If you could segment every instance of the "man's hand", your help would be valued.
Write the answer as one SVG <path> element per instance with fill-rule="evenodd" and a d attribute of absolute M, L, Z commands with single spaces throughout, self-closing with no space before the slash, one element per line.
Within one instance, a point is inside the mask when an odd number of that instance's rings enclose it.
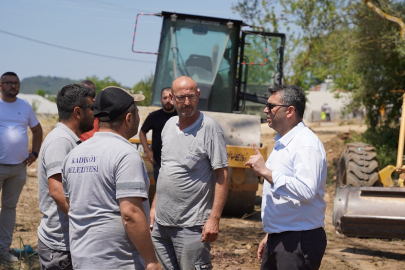
<path fill-rule="evenodd" d="M 156 162 L 153 157 L 153 152 L 150 150 L 145 150 L 145 152 L 148 158 L 152 164 L 155 164 Z"/>
<path fill-rule="evenodd" d="M 161 270 L 162 268 L 160 264 L 161 263 L 151 263 L 147 265 L 146 266 L 146 270 Z"/>
<path fill-rule="evenodd" d="M 150 232 L 154 231 L 153 230 L 154 223 L 156 212 L 156 207 L 155 209 L 157 194 L 157 193 L 156 191 L 152 202 L 152 204 L 150 210 L 150 224 L 149 229 L 150 227 Z"/>
<path fill-rule="evenodd" d="M 256 144 L 254 143 L 253 142 L 253 146 L 255 153 L 255 155 L 250 156 L 249 160 L 245 163 L 245 166 L 248 166 L 253 169 L 256 174 L 260 176 L 263 176 L 263 172 L 268 168 L 265 167 L 265 163 L 263 157 L 260 152 Z"/>
<path fill-rule="evenodd" d="M 205 241 L 211 242 L 213 242 L 217 239 L 219 231 L 219 219 L 209 218 L 205 224 L 202 231 L 202 238 L 201 242 L 207 242 Z"/>
<path fill-rule="evenodd" d="M 149 147 L 147 142 L 146 133 L 141 129 L 139 133 L 139 138 L 144 150 L 145 155 L 146 155 L 152 164 L 155 164 L 156 162 L 153 157 L 153 152 Z"/>
<path fill-rule="evenodd" d="M 261 261 L 261 260 L 263 256 L 264 248 L 267 242 L 268 237 L 267 233 L 266 235 L 260 243 L 257 251 L 257 256 L 259 261 Z"/>
<path fill-rule="evenodd" d="M 29 166 L 38 158 L 36 157 L 31 153 L 29 153 L 29 155 L 26 160 L 25 159 L 23 163 L 28 166 Z"/>
<path fill-rule="evenodd" d="M 154 224 L 155 216 L 155 207 L 154 207 L 150 209 L 150 232 L 152 232 Z"/>
<path fill-rule="evenodd" d="M 255 151 L 255 155 L 250 156 L 249 160 L 245 163 L 245 166 L 249 166 L 256 174 L 257 175 L 266 179 L 271 185 L 275 184 L 273 182 L 272 175 L 272 171 L 268 169 L 265 165 L 265 163 L 264 159 L 255 143 L 253 143 L 254 151 Z"/>

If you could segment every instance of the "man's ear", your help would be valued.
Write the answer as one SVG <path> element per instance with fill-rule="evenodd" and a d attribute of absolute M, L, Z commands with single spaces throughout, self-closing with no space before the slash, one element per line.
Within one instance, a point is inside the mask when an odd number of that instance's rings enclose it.
<path fill-rule="evenodd" d="M 125 122 L 127 126 L 130 126 L 132 122 L 133 120 L 134 122 L 133 115 L 131 113 L 127 113 L 125 118 Z"/>
<path fill-rule="evenodd" d="M 296 115 L 295 107 L 294 106 L 290 106 L 288 107 L 287 108 L 287 118 L 290 118 L 294 116 L 295 115 Z"/>
<path fill-rule="evenodd" d="M 78 118 L 82 118 L 83 114 L 83 111 L 77 106 L 75 107 L 74 108 L 73 112 L 73 116 L 76 120 Z"/>

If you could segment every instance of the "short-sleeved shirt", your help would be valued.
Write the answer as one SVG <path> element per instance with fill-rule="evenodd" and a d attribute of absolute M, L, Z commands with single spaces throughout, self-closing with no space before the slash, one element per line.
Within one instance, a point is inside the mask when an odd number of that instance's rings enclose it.
<path fill-rule="evenodd" d="M 49 186 L 48 178 L 56 174 L 60 174 L 63 161 L 69 152 L 81 142 L 75 133 L 62 123 L 57 123 L 57 125 L 47 136 L 42 144 L 38 160 L 38 181 L 39 203 L 40 212 L 44 215 L 37 230 L 39 239 L 49 248 L 53 250 L 64 251 L 69 250 L 69 225 L 68 216 L 63 213 L 49 194 Z"/>
<path fill-rule="evenodd" d="M 63 164 L 62 174 L 65 196 L 69 198 L 70 204 L 70 243 L 72 259 L 74 269 L 138 269 L 136 265 L 142 269 L 144 262 L 126 232 L 122 222 L 118 198 L 139 197 L 144 199 L 143 207 L 147 218 L 149 218 L 149 204 L 148 199 L 149 179 L 141 156 L 128 140 L 117 134 L 110 132 L 100 132 L 95 133 L 93 137 L 86 141 L 69 153 Z"/>
<path fill-rule="evenodd" d="M 6 102 L 0 98 L 0 164 L 14 165 L 22 163 L 28 156 L 28 142 L 27 127 L 32 128 L 39 124 L 38 120 L 33 109 L 28 102 L 17 97 L 16 101 L 12 102 Z"/>
<path fill-rule="evenodd" d="M 162 144 L 161 133 L 167 121 L 172 117 L 177 115 L 177 110 L 171 113 L 167 113 L 160 109 L 149 114 L 142 125 L 141 130 L 146 133 L 152 130 L 152 147 L 153 157 L 157 164 L 161 164 L 161 152 Z"/>
<path fill-rule="evenodd" d="M 204 225 L 210 215 L 214 198 L 216 180 L 214 170 L 221 168 L 228 167 L 228 162 L 226 146 L 223 132 L 220 126 L 216 121 L 200 112 L 198 120 L 186 129 L 180 130 L 178 126 L 178 116 L 174 117 L 168 120 L 162 132 L 162 162 L 159 177 L 159 185 L 157 185 L 156 214 L 156 222 L 161 225 L 165 226 L 184 227 L 190 227 Z"/>

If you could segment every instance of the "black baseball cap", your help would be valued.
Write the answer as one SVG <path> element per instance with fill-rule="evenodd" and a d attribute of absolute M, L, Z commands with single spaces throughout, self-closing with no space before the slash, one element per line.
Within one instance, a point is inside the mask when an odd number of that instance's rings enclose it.
<path fill-rule="evenodd" d="M 145 99 L 144 95 L 138 94 L 131 94 L 126 90 L 119 87 L 114 86 L 110 86 L 105 88 L 97 94 L 94 105 L 94 116 L 99 118 L 99 122 L 106 122 L 110 121 L 114 119 L 123 113 L 136 101 L 141 101 Z"/>

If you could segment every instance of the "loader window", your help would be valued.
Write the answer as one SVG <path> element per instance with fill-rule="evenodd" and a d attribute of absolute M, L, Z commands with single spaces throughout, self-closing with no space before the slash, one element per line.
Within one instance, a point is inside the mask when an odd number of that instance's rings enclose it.
<path fill-rule="evenodd" d="M 151 104 L 160 106 L 160 90 L 166 86 L 170 86 L 174 79 L 184 75 L 189 76 L 195 80 L 201 92 L 199 105 L 199 109 L 205 110 L 226 111 L 231 112 L 232 94 L 232 88 L 229 83 L 229 76 L 234 76 L 235 68 L 229 60 L 230 50 L 237 50 L 235 43 L 232 39 L 236 38 L 238 29 L 228 27 L 215 21 L 207 21 L 191 19 L 178 19 L 174 22 L 169 18 L 165 18 L 163 24 L 162 36 L 160 45 L 158 62 L 156 72 L 153 99 Z M 224 101 L 225 96 L 228 100 Z"/>
<path fill-rule="evenodd" d="M 279 71 L 279 62 L 281 55 L 280 53 L 282 44 L 282 39 L 274 36 L 251 35 L 247 35 L 245 41 L 244 61 L 246 64 L 242 67 L 248 71 L 243 73 L 245 77 L 244 79 L 247 83 L 246 88 L 246 93 L 256 95 L 268 99 L 268 88 L 275 84 L 274 78 Z M 259 115 L 263 118 L 265 118 L 263 111 L 264 105 L 245 100 L 245 104 L 240 104 L 241 107 L 244 107 L 244 112 L 248 114 L 254 114 Z"/>

